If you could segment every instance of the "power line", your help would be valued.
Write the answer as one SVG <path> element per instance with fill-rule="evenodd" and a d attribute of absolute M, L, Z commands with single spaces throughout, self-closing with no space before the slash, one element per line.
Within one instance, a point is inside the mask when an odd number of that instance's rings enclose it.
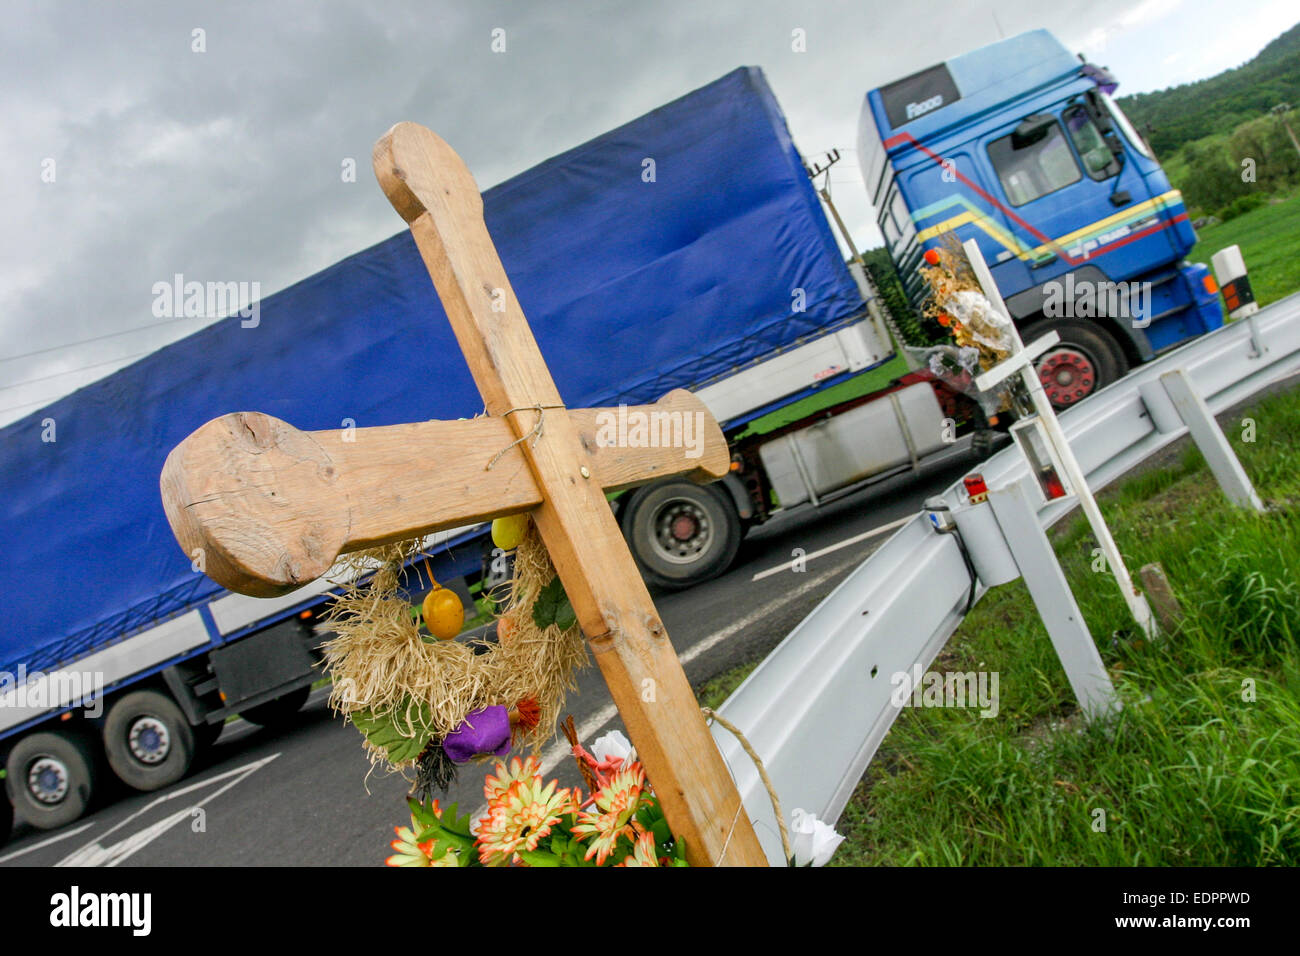
<path fill-rule="evenodd" d="M 159 322 L 93 337 L 62 345 L 39 349 L 16 355 L 0 358 L 0 362 L 4 362 L 74 347 L 80 345 L 91 343 L 125 335 L 132 334 L 146 330 L 172 324 L 178 321 L 185 321 L 191 317 L 179 317 Z"/>
<path fill-rule="evenodd" d="M 0 386 L 0 391 L 7 390 L 83 371 L 129 360 L 151 354 L 153 350 L 132 354 L 64 371 L 7 385 Z"/>

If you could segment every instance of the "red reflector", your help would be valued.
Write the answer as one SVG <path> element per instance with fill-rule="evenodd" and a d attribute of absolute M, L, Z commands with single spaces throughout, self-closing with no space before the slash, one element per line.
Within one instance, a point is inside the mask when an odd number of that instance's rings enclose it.
<path fill-rule="evenodd" d="M 62 714 L 60 718 L 61 721 L 66 721 L 70 720 L 72 716 L 72 712 L 69 711 Z"/>
<path fill-rule="evenodd" d="M 940 254 L 938 248 L 930 248 L 924 254 L 924 259 L 927 264 L 933 266 L 937 266 L 940 261 Z"/>
<path fill-rule="evenodd" d="M 987 499 L 988 493 L 986 482 L 982 475 L 977 473 L 966 477 L 962 480 L 971 502 L 975 504 L 981 503 Z"/>
<path fill-rule="evenodd" d="M 310 609 L 304 611 L 300 613 L 299 617 L 302 619 L 308 619 L 312 617 L 314 612 Z"/>

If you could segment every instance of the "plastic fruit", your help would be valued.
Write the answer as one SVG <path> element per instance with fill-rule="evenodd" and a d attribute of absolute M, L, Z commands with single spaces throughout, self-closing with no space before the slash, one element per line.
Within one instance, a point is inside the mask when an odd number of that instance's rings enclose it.
<path fill-rule="evenodd" d="M 456 637 L 460 632 L 464 623 L 464 610 L 460 597 L 453 591 L 437 585 L 425 596 L 422 609 L 425 624 L 430 633 L 441 640 L 448 640 Z"/>
<path fill-rule="evenodd" d="M 529 517 L 526 513 L 493 519 L 491 532 L 494 545 L 504 551 L 513 550 L 519 546 L 525 535 L 528 527 Z"/>

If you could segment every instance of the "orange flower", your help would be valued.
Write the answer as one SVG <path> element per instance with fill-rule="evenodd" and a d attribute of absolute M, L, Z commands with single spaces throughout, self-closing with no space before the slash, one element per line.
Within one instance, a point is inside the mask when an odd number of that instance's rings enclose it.
<path fill-rule="evenodd" d="M 540 762 L 534 754 L 522 761 L 517 757 L 512 758 L 509 771 L 504 761 L 497 761 L 495 769 L 496 777 L 490 774 L 485 778 L 484 795 L 490 804 L 506 792 L 515 781 L 530 779 L 539 776 Z"/>
<path fill-rule="evenodd" d="M 642 832 L 637 838 L 634 844 L 633 852 L 617 865 L 621 867 L 658 867 L 659 864 L 655 854 L 655 843 L 652 834 L 648 832 Z"/>
<path fill-rule="evenodd" d="M 594 797 L 594 803 L 599 812 L 582 811 L 578 815 L 578 820 L 571 832 L 580 840 L 585 837 L 591 839 L 585 858 L 596 857 L 597 865 L 603 865 L 615 848 L 620 837 L 627 836 L 630 841 L 637 837 L 632 821 L 641 804 L 641 797 L 646 785 L 644 770 L 639 763 L 633 763 L 626 769 L 612 776 Z"/>
<path fill-rule="evenodd" d="M 425 829 L 412 814 L 410 827 L 395 827 L 394 831 L 398 838 L 390 843 L 391 848 L 397 852 L 386 860 L 387 865 L 397 867 L 426 867 L 432 865 L 431 856 L 435 841 L 431 840 L 420 843 L 416 842 L 416 835 Z M 441 810 L 438 800 L 433 800 L 432 811 L 440 820 Z"/>
<path fill-rule="evenodd" d="M 513 759 L 511 770 L 507 774 L 504 763 L 497 763 L 497 777 L 488 776 L 485 791 L 489 798 L 488 812 L 480 821 L 476 838 L 481 862 L 487 865 L 500 865 L 519 860 L 518 850 L 536 850 L 540 842 L 565 815 L 576 813 L 578 808 L 574 793 L 567 788 L 558 789 L 558 782 L 554 780 L 543 786 L 537 759 L 531 756 L 525 761 Z"/>

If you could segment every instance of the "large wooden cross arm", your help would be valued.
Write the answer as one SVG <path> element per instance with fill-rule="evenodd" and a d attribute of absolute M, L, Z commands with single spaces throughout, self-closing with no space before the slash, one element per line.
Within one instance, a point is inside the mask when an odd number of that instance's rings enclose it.
<path fill-rule="evenodd" d="M 603 447 L 597 410 L 565 410 L 488 233 L 478 186 L 456 152 L 427 128 L 406 122 L 393 127 L 374 147 L 374 172 L 391 203 L 408 223 L 486 406 L 487 418 L 393 426 L 342 432 L 303 433 L 271 417 L 250 413 L 224 416 L 202 427 L 171 452 L 161 477 L 164 505 L 176 536 L 187 552 L 204 547 L 207 572 L 226 587 L 252 594 L 280 594 L 325 573 L 339 553 L 510 513 L 530 511 L 674 833 L 686 839 L 689 860 L 696 865 L 765 865 L 765 857 L 670 642 L 605 498 L 605 492 L 677 473 L 708 481 L 726 472 L 729 453 L 715 421 L 690 393 L 674 392 L 657 404 L 628 411 L 682 413 L 705 425 L 702 453 L 680 447 Z M 601 343 L 593 340 L 591 360 L 599 363 Z"/>
<path fill-rule="evenodd" d="M 167 457 L 161 479 L 164 508 L 179 543 L 190 557 L 202 552 L 204 571 L 222 586 L 243 594 L 268 598 L 290 592 L 324 575 L 342 554 L 536 509 L 544 496 L 508 420 L 498 417 L 308 432 L 261 412 L 239 412 L 211 420 L 186 438 Z M 676 390 L 654 405 L 572 411 L 569 415 L 589 480 L 605 491 L 620 490 L 678 474 L 705 483 L 725 475 L 730 459 L 720 428 L 700 401 L 688 391 Z M 661 422 L 669 433 L 677 422 L 705 423 L 693 437 L 693 448 L 616 445 L 603 442 L 611 423 L 636 420 Z M 517 414 L 526 422 L 542 421 L 541 435 L 557 426 L 558 410 L 528 408 Z"/>

